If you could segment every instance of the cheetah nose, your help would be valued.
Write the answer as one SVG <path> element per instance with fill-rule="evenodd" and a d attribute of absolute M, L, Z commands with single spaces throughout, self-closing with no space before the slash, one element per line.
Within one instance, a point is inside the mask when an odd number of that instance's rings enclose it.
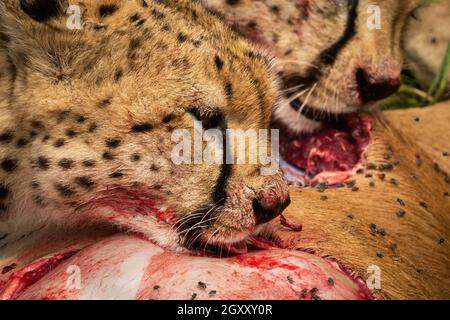
<path fill-rule="evenodd" d="M 266 223 L 270 221 L 281 214 L 289 205 L 291 202 L 289 195 L 286 199 L 279 199 L 275 201 L 272 201 L 269 203 L 263 199 L 254 198 L 252 205 L 253 209 L 256 219 L 256 224 L 258 225 Z"/>
<path fill-rule="evenodd" d="M 372 74 L 361 68 L 356 71 L 356 78 L 359 89 L 361 99 L 364 104 L 371 102 L 377 101 L 385 98 L 395 93 L 399 89 L 400 85 L 400 76 L 398 75 L 392 77 L 386 76 L 376 77 L 372 75 Z"/>

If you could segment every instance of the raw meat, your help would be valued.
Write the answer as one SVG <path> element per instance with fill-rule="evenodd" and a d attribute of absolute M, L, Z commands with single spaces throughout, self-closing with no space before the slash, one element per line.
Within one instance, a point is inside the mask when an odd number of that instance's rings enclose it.
<path fill-rule="evenodd" d="M 306 252 L 270 248 L 250 252 L 246 254 L 222 259 L 166 251 L 146 240 L 132 235 L 117 235 L 99 242 L 67 258 L 66 253 L 45 258 L 54 263 L 56 257 L 61 258 L 59 266 L 49 269 L 48 273 L 35 282 L 17 286 L 17 279 L 27 274 L 18 270 L 4 286 L 0 297 L 6 299 L 236 299 L 371 299 L 370 293 L 364 283 L 349 276 L 338 264 Z M 34 266 L 45 264 L 44 259 Z M 28 272 L 32 271 L 30 267 L 25 268 Z"/>
<path fill-rule="evenodd" d="M 350 115 L 343 122 L 339 123 L 325 124 L 319 131 L 312 134 L 304 135 L 297 135 L 289 132 L 282 128 L 280 134 L 280 151 L 281 155 L 285 161 L 296 168 L 301 170 L 303 174 L 299 175 L 302 183 L 313 185 L 320 183 L 335 184 L 340 183 L 349 178 L 352 174 L 362 163 L 364 153 L 371 139 L 372 124 L 370 117 L 362 116 Z"/>

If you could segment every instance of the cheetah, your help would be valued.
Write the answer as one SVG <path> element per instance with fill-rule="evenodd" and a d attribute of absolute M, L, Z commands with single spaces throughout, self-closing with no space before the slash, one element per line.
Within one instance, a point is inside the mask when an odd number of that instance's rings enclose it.
<path fill-rule="evenodd" d="M 369 108 L 378 101 L 396 92 L 400 84 L 400 75 L 403 64 L 403 55 L 401 46 L 405 24 L 407 20 L 422 3 L 417 0 L 381 0 L 377 1 L 355 0 L 324 0 L 320 1 L 300 0 L 263 0 L 259 1 L 245 0 L 202 0 L 211 11 L 219 13 L 236 31 L 267 50 L 278 59 L 278 71 L 284 83 L 284 100 L 275 111 L 274 118 L 296 133 L 305 133 L 317 130 L 325 123 L 337 119 L 344 114 L 352 113 Z"/>
<path fill-rule="evenodd" d="M 201 121 L 205 130 L 213 128 L 225 133 L 228 129 L 269 129 L 271 112 L 279 100 L 279 86 L 271 59 L 236 33 L 197 1 L 115 0 L 78 1 L 4 0 L 0 5 L 0 248 L 5 249 L 47 226 L 68 227 L 77 225 L 110 224 L 124 230 L 142 234 L 165 248 L 171 249 L 208 241 L 219 246 L 239 244 L 283 211 L 290 201 L 285 180 L 280 172 L 270 176 L 260 175 L 260 165 L 206 164 L 175 165 L 170 156 L 175 144 L 171 135 L 180 128 L 193 134 L 195 120 Z M 80 28 L 68 28 L 68 8 L 78 8 L 81 19 Z"/>
<path fill-rule="evenodd" d="M 105 236 L 105 231 L 91 229 L 93 222 L 113 224 L 126 230 L 137 231 L 166 247 L 175 247 L 181 242 L 175 231 L 165 225 L 172 217 L 168 208 L 185 218 L 189 228 L 212 218 L 205 233 L 197 234 L 186 242 L 205 235 L 218 241 L 238 242 L 249 235 L 250 230 L 242 231 L 247 215 L 261 214 L 264 200 L 275 199 L 275 204 L 262 221 L 279 213 L 289 201 L 285 185 L 279 176 L 269 178 L 255 177 L 256 167 L 173 167 L 168 159 L 169 132 L 191 124 L 191 118 L 202 118 L 206 124 L 227 122 L 227 127 L 269 127 L 271 108 L 278 106 L 275 75 L 278 71 L 257 47 L 249 45 L 220 21 L 220 12 L 207 12 L 192 1 L 99 1 L 83 6 L 83 30 L 66 31 L 59 3 L 49 7 L 44 2 L 8 0 L 0 5 L 1 45 L 1 107 L 0 202 L 3 208 L 0 235 L 0 263 L 8 268 L 0 282 L 16 270 L 49 253 L 73 247 L 67 244 L 65 229 L 44 234 L 44 241 L 34 241 L 33 235 L 52 224 L 68 226 L 78 223 L 85 227 L 71 239 L 80 247 L 90 241 L 95 242 Z M 448 258 L 446 243 L 440 240 L 448 237 L 447 219 L 440 208 L 447 208 L 446 199 L 440 193 L 445 182 L 432 168 L 432 162 L 425 156 L 417 167 L 415 149 L 384 121 L 377 119 L 374 143 L 369 151 L 369 161 L 386 164 L 386 151 L 402 160 L 390 172 L 376 173 L 374 168 L 356 177 L 357 189 L 330 189 L 324 194 L 312 189 L 290 188 L 296 200 L 286 213 L 287 218 L 307 223 L 299 241 L 298 234 L 277 224 L 278 234 L 291 241 L 290 248 L 311 248 L 319 255 L 335 258 L 346 263 L 355 273 L 364 274 L 367 265 L 377 263 L 383 269 L 383 290 L 380 297 L 399 298 L 448 297 Z M 226 199 L 215 202 L 209 198 L 216 194 L 218 184 L 226 193 Z M 115 249 L 118 257 L 130 252 L 119 245 Z M 157 207 L 160 222 L 148 214 Z M 204 104 L 210 98 L 207 109 L 191 107 Z M 24 239 L 33 245 L 23 249 Z M 393 142 L 398 149 L 386 149 Z M 263 104 L 267 113 L 260 114 Z M 15 254 L 18 246 L 23 255 Z M 224 107 L 211 110 L 211 105 Z M 361 198 L 369 204 L 361 206 Z M 143 41 L 133 41 L 141 35 Z M 5 251 L 13 254 L 5 258 Z"/>

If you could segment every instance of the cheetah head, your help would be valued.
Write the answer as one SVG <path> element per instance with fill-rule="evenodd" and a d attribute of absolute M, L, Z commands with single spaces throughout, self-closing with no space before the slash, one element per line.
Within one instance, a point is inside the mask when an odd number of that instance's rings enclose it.
<path fill-rule="evenodd" d="M 227 1 L 221 0 L 202 0 L 210 9 L 223 14 L 225 20 L 244 36 L 267 49 L 279 59 L 279 71 L 284 81 L 284 100 L 275 111 L 275 117 L 295 132 L 308 132 L 320 128 L 322 123 L 337 119 L 341 115 L 356 112 L 394 93 L 400 85 L 400 74 L 402 66 L 401 42 L 402 32 L 406 19 L 419 4 L 419 0 L 381 0 L 377 1 L 355 0 L 264 0 L 260 1 L 242 0 Z"/>
<path fill-rule="evenodd" d="M 111 223 L 127 230 L 141 233 L 167 247 L 197 244 L 235 245 L 241 243 L 284 209 L 289 201 L 286 183 L 279 172 L 269 176 L 261 175 L 259 164 L 175 164 L 172 152 L 179 142 L 174 140 L 174 134 L 181 131 L 195 135 L 195 120 L 202 122 L 203 129 L 214 129 L 224 133 L 229 129 L 269 129 L 272 110 L 278 99 L 277 82 L 268 59 L 248 43 L 226 27 L 219 18 L 205 11 L 201 5 L 188 1 L 115 0 L 71 1 L 4 0 L 0 5 L 1 54 L 10 71 L 8 75 L 7 106 L 1 109 L 0 133 L 4 138 L 0 159 L 3 168 L 0 178 L 4 192 L 3 202 L 9 221 L 19 221 L 23 225 L 41 221 L 66 225 L 82 223 Z"/>

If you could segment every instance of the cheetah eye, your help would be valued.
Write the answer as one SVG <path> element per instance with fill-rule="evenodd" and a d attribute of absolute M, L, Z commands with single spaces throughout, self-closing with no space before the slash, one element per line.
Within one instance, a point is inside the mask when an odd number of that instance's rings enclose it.
<path fill-rule="evenodd" d="M 226 128 L 224 115 L 220 111 L 216 109 L 210 108 L 204 108 L 204 109 L 196 107 L 191 107 L 193 108 L 188 109 L 188 113 L 192 115 L 195 119 L 201 122 L 204 129 L 206 130 L 216 128 L 224 130 Z"/>

